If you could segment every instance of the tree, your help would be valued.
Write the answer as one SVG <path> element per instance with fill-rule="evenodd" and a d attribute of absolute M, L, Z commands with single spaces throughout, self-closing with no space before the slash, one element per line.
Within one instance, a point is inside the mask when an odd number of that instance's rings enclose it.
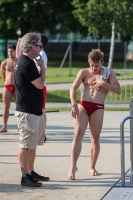
<path fill-rule="evenodd" d="M 111 1 L 109 0 L 72 0 L 72 4 L 74 7 L 74 12 L 73 10 L 74 15 L 85 28 L 86 26 L 88 30 L 88 34 L 91 35 L 95 33 L 98 38 L 102 38 L 104 35 L 106 38 L 110 38 L 112 32 L 112 45 L 110 49 L 111 49 L 109 61 L 109 67 L 111 67 L 112 63 L 112 58 L 114 46 L 114 39 L 113 34 L 115 37 L 115 33 L 119 32 L 121 36 L 121 40 L 129 42 L 132 38 L 133 32 L 133 25 L 132 27 L 133 21 L 133 1 L 131 0 L 120 0 L 122 1 L 116 0 Z"/>
<path fill-rule="evenodd" d="M 80 31 L 85 33 L 86 31 L 86 27 L 82 27 L 82 26 L 77 19 L 73 17 L 72 11 L 73 7 L 71 4 L 71 0 L 64 1 L 56 0 L 0 0 L 0 11 L 1 15 L 0 20 L 0 38 L 10 38 L 14 39 L 17 38 L 17 30 L 21 28 L 21 35 L 23 35 L 28 32 L 33 31 L 37 31 L 42 32 L 46 29 L 50 31 L 50 33 L 65 32 L 65 33 L 74 32 Z M 57 28 L 58 25 L 58 30 Z"/>

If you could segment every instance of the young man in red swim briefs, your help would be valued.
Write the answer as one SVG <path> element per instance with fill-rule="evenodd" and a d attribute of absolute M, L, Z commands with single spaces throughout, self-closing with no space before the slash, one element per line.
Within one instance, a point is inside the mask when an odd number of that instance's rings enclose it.
<path fill-rule="evenodd" d="M 78 170 L 77 165 L 77 161 L 81 151 L 82 141 L 89 122 L 90 134 L 91 145 L 90 158 L 90 173 L 93 177 L 99 175 L 99 174 L 95 167 L 98 157 L 100 149 L 100 145 L 99 140 L 103 122 L 104 108 L 104 102 L 106 98 L 108 91 L 118 94 L 120 94 L 121 90 L 120 85 L 116 78 L 114 70 L 106 67 L 102 66 L 104 61 L 103 62 L 104 53 L 99 49 L 92 49 L 88 56 L 88 60 L 90 67 L 85 69 L 81 69 L 78 73 L 76 78 L 73 83 L 70 90 L 70 96 L 72 107 L 71 114 L 74 119 L 74 130 L 75 128 L 74 138 L 72 143 L 71 158 L 70 170 L 68 176 L 68 180 L 75 180 L 75 172 Z M 79 87 L 82 83 L 83 91 L 81 101 L 77 104 L 76 97 L 76 91 Z"/>
<path fill-rule="evenodd" d="M 15 68 L 17 60 L 16 55 L 16 46 L 14 45 L 9 45 L 7 49 L 8 51 L 8 57 L 10 58 L 5 59 L 1 64 L 1 72 L 2 78 L 4 81 L 4 85 L 3 92 L 2 96 L 4 105 L 3 118 L 3 125 L 0 130 L 0 132 L 7 132 L 7 123 L 9 115 L 9 112 L 10 104 L 13 96 L 15 99 L 15 93 L 14 76 Z"/>

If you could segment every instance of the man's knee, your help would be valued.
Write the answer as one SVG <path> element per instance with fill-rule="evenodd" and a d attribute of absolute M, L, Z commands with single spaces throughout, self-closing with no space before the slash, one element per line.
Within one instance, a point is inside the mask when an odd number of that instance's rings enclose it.
<path fill-rule="evenodd" d="M 74 140 L 75 142 L 82 141 L 83 137 L 83 135 L 80 131 L 76 131 L 74 136 Z"/>
<path fill-rule="evenodd" d="M 91 143 L 96 145 L 99 144 L 99 136 L 95 137 L 91 137 Z"/>
<path fill-rule="evenodd" d="M 4 105 L 4 108 L 7 112 L 10 108 L 10 105 Z"/>

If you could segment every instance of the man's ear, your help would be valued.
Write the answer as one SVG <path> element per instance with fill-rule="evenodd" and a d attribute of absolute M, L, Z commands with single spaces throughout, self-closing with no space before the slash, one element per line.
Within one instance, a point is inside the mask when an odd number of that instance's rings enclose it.
<path fill-rule="evenodd" d="M 30 48 L 33 50 L 35 50 L 36 47 L 34 45 Z"/>

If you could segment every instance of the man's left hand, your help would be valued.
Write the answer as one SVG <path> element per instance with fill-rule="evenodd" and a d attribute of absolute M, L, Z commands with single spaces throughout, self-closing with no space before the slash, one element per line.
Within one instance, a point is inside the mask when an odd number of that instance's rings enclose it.
<path fill-rule="evenodd" d="M 95 90 L 99 90 L 99 88 L 103 86 L 104 82 L 103 79 L 100 78 L 95 81 L 93 83 L 92 81 L 91 88 Z"/>

